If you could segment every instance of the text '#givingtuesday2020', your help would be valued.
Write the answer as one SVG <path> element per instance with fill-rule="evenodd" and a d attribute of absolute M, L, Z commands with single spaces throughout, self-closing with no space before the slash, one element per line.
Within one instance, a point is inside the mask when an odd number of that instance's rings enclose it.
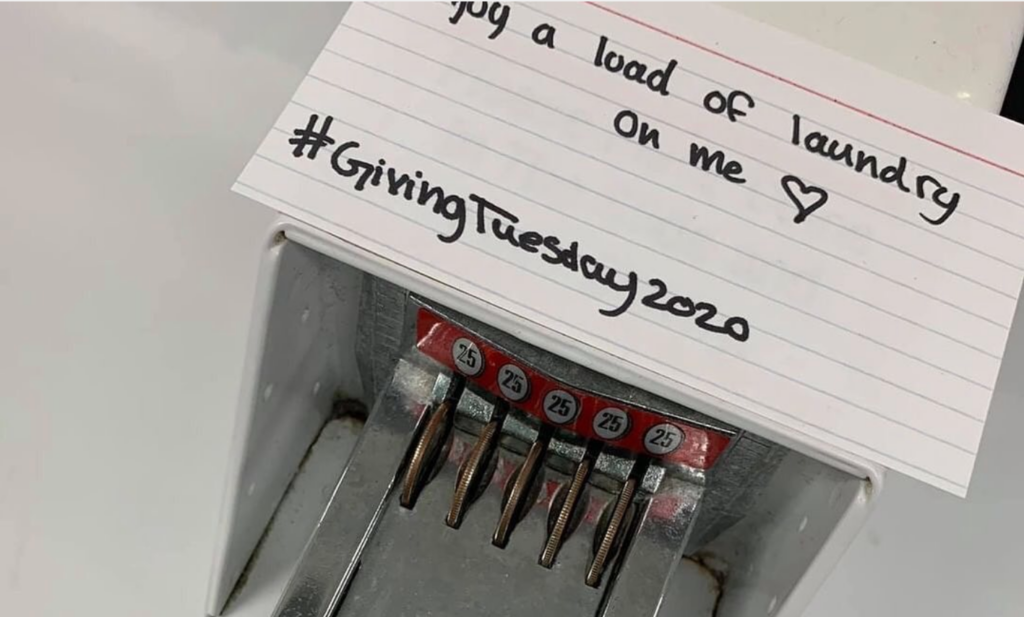
<path fill-rule="evenodd" d="M 454 228 L 448 233 L 438 233 L 436 239 L 446 244 L 458 242 L 467 229 L 467 201 L 476 208 L 475 233 L 503 241 L 530 254 L 539 254 L 544 263 L 554 266 L 560 266 L 621 294 L 622 302 L 615 308 L 598 309 L 603 316 L 615 317 L 625 314 L 639 297 L 640 277 L 635 271 L 622 273 L 580 249 L 578 241 L 566 241 L 555 235 L 532 230 L 524 231 L 515 227 L 521 222 L 518 216 L 475 193 L 470 193 L 465 197 L 448 191 L 439 185 L 430 183 L 419 169 L 410 175 L 388 165 L 382 157 L 375 164 L 354 156 L 362 145 L 356 141 L 348 141 L 335 148 L 330 159 L 331 168 L 340 176 L 354 179 L 352 189 L 362 193 L 367 187 L 380 188 L 389 195 L 423 207 L 429 207 L 433 213 L 454 224 Z M 722 317 L 714 304 L 671 293 L 663 280 L 652 276 L 646 283 L 653 289 L 638 299 L 643 306 L 678 317 L 693 318 L 693 323 L 702 330 L 725 335 L 738 342 L 748 341 L 751 329 L 746 319 L 738 316 Z M 305 128 L 296 128 L 288 142 L 293 148 L 291 152 L 294 157 L 315 160 L 319 151 L 337 142 L 328 134 L 335 118 L 327 115 L 318 129 L 319 115 L 312 114 Z"/>

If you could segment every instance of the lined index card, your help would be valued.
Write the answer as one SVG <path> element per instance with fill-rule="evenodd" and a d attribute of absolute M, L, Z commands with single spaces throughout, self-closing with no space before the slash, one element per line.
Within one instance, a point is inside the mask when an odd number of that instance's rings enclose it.
<path fill-rule="evenodd" d="M 647 5 L 451 3 L 356 4 L 349 11 L 235 185 L 235 190 L 439 281 L 734 408 L 749 424 L 783 430 L 809 443 L 841 449 L 965 496 L 1019 293 L 1024 261 L 1024 128 L 718 8 L 701 4 Z"/>

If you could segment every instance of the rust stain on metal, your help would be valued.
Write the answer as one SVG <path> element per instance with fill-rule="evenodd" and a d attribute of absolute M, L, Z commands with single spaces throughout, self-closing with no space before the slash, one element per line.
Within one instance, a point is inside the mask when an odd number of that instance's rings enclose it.
<path fill-rule="evenodd" d="M 712 553 L 706 551 L 702 551 L 698 553 L 684 558 L 696 564 L 708 577 L 712 583 L 715 596 L 714 608 L 710 617 L 718 617 L 718 613 L 721 599 L 727 577 L 727 572 L 721 567 L 715 567 L 715 564 L 723 564 L 725 563 Z"/>

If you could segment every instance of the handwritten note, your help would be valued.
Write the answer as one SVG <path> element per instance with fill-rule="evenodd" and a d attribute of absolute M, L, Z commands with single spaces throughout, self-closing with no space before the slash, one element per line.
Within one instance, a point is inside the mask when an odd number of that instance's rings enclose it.
<path fill-rule="evenodd" d="M 235 185 L 235 190 L 439 281 L 659 375 L 706 399 L 726 404 L 750 424 L 788 431 L 806 441 L 841 448 L 961 495 L 965 495 L 1024 273 L 1024 129 L 716 7 L 701 5 L 508 4 L 503 3 L 354 4 Z"/>

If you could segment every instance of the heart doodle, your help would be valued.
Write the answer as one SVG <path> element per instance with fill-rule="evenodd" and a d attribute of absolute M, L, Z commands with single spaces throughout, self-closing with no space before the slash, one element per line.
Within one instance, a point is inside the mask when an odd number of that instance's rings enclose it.
<path fill-rule="evenodd" d="M 825 190 L 815 186 L 810 186 L 806 184 L 798 177 L 791 175 L 786 175 L 781 178 L 781 184 L 783 189 L 798 210 L 797 214 L 793 219 L 796 224 L 802 223 L 808 216 L 826 203 L 828 199 L 828 194 Z M 808 205 L 804 205 L 803 198 L 809 195 L 817 195 L 816 199 Z M 793 189 L 794 184 L 799 190 L 799 194 L 795 193 Z"/>

